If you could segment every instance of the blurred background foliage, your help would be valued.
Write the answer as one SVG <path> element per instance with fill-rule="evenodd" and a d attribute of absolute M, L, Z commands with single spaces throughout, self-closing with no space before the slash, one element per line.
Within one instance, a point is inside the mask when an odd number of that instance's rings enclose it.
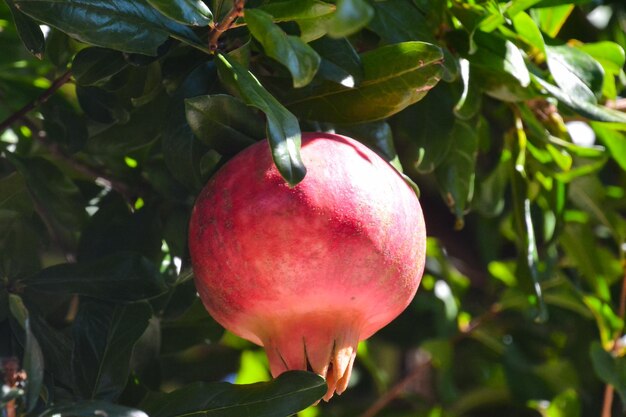
<path fill-rule="evenodd" d="M 530 416 L 565 417 L 622 415 L 626 402 L 626 340 L 623 333 L 626 304 L 626 113 L 625 89 L 626 5 L 622 0 L 428 0 L 248 1 L 242 17 L 236 8 L 244 2 L 185 0 L 6 0 L 0 3 L 0 351 L 4 381 L 0 402 L 4 416 L 177 416 L 196 412 L 211 416 L 392 417 Z M 288 373 L 272 382 L 241 386 L 270 379 L 263 350 L 226 332 L 208 316 L 195 294 L 186 243 L 187 223 L 196 194 L 215 170 L 247 145 L 267 137 L 277 165 L 287 182 L 301 181 L 305 168 L 287 144 L 297 145 L 299 130 L 337 131 L 366 143 L 418 185 L 429 232 L 427 269 L 416 299 L 398 319 L 360 346 L 349 390 L 342 396 L 309 408 L 325 391 L 322 379 L 305 372 Z"/>

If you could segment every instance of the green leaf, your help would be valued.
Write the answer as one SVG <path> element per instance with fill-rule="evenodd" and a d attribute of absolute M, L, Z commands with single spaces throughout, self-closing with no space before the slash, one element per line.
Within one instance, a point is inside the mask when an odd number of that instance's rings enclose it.
<path fill-rule="evenodd" d="M 192 305 L 182 316 L 172 320 L 162 320 L 161 325 L 161 353 L 165 354 L 178 352 L 198 344 L 217 343 L 224 332 L 224 328 L 217 323 L 209 314 L 198 297 L 195 297 Z"/>
<path fill-rule="evenodd" d="M 318 400 L 325 394 L 327 387 L 325 382 L 321 377 L 309 372 L 299 371 L 291 371 L 282 374 L 272 381 L 245 385 L 233 385 L 226 383 L 196 383 L 168 394 L 152 394 L 142 403 L 142 407 L 152 417 L 179 417 L 198 414 L 208 417 L 286 417 L 304 409 Z"/>
<path fill-rule="evenodd" d="M 226 95 L 206 95 L 185 100 L 187 120 L 195 136 L 211 148 L 226 156 L 233 156 L 248 146 L 263 138 L 264 134 L 263 124 L 265 124 L 263 119 L 259 119 L 259 115 L 253 111 L 237 98 Z"/>
<path fill-rule="evenodd" d="M 13 0 L 5 0 L 10 10 L 20 38 L 27 50 L 37 58 L 42 59 L 45 48 L 45 38 L 39 25 L 30 18 L 22 13 L 17 9 Z"/>
<path fill-rule="evenodd" d="M 25 341 L 23 363 L 23 367 L 28 376 L 28 383 L 26 387 L 26 408 L 27 412 L 31 412 L 37 404 L 43 383 L 44 371 L 44 359 L 41 347 L 31 328 L 29 313 L 20 297 L 10 293 L 9 298 L 10 309 L 13 315 L 25 332 Z"/>
<path fill-rule="evenodd" d="M 102 86 L 114 76 L 126 68 L 129 64 L 125 59 L 123 54 L 118 51 L 104 48 L 95 47 L 91 47 L 80 50 L 74 58 L 72 65 L 72 73 L 77 82 L 81 85 L 86 86 Z"/>
<path fill-rule="evenodd" d="M 578 100 L 586 101 L 593 104 L 597 104 L 597 98 L 601 95 L 604 73 L 602 66 L 590 56 L 582 51 L 572 47 L 565 45 L 563 46 L 546 46 L 547 62 L 552 76 L 557 84 L 565 94 Z"/>
<path fill-rule="evenodd" d="M 609 353 L 603 349 L 601 345 L 595 340 L 591 345 L 590 351 L 593 367 L 595 372 L 602 381 L 613 386 L 620 395 L 622 402 L 626 401 L 626 358 L 622 357 L 618 358 L 614 357 Z"/>
<path fill-rule="evenodd" d="M 440 79 L 442 72 L 442 51 L 434 45 L 421 42 L 405 42 L 379 48 L 361 55 L 361 60 L 364 70 L 363 81 L 354 88 L 349 88 L 329 82 L 322 83 L 318 86 L 311 86 L 293 93 L 292 97 L 286 98 L 287 106 L 302 117 L 306 119 L 339 123 L 359 123 L 380 120 L 399 112 L 408 106 L 422 99 L 426 94 Z"/>
<path fill-rule="evenodd" d="M 149 417 L 146 413 L 140 410 L 103 401 L 84 401 L 76 403 L 55 406 L 45 409 L 38 417 L 100 417 L 104 416 L 111 417 Z"/>
<path fill-rule="evenodd" d="M 622 46 L 614 42 L 604 41 L 599 42 L 579 44 L 574 46 L 594 58 L 596 61 L 600 63 L 606 72 L 616 75 L 620 73 L 626 63 L 626 54 Z"/>
<path fill-rule="evenodd" d="M 584 303 L 595 318 L 600 334 L 601 344 L 607 349 L 611 349 L 616 339 L 624 328 L 624 321 L 618 316 L 609 303 L 591 295 L 587 295 L 583 297 Z"/>
<path fill-rule="evenodd" d="M 312 42 L 311 45 L 322 58 L 317 74 L 317 77 L 325 80 L 329 80 L 347 87 L 353 87 L 360 84 L 363 78 L 363 70 L 360 57 L 350 42 L 346 38 L 334 39 L 327 37 L 323 37 Z"/>
<path fill-rule="evenodd" d="M 205 179 L 202 174 L 200 164 L 202 155 L 208 150 L 201 142 L 196 139 L 191 128 L 188 123 L 185 114 L 184 99 L 204 95 L 214 90 L 212 83 L 217 79 L 217 72 L 214 65 L 202 65 L 189 74 L 180 88 L 174 95 L 173 99 L 168 107 L 164 122 L 165 125 L 161 136 L 162 140 L 162 150 L 166 166 L 176 180 L 190 189 L 198 192 L 204 185 Z"/>
<path fill-rule="evenodd" d="M 514 26 L 517 33 L 525 43 L 534 48 L 538 49 L 541 53 L 545 54 L 545 45 L 543 37 L 540 30 L 530 16 L 524 12 L 520 12 L 515 14 L 513 21 Z"/>
<path fill-rule="evenodd" d="M 93 261 L 55 265 L 44 269 L 35 275 L 20 281 L 26 288 L 39 291 L 56 294 L 70 294 L 74 293 L 113 302 L 129 302 L 154 297 L 163 293 L 166 289 L 163 278 L 152 262 L 138 255 L 130 253 L 119 253 L 97 259 Z"/>
<path fill-rule="evenodd" d="M 336 38 L 346 37 L 356 32 L 368 24 L 374 15 L 374 9 L 364 0 L 337 0 L 337 8 L 335 12 L 327 22 L 326 20 L 326 26 L 329 36 Z"/>
<path fill-rule="evenodd" d="M 157 48 L 170 37 L 175 38 L 197 48 L 208 52 L 208 48 L 191 29 L 164 16 L 148 4 L 146 0 L 69 0 L 61 2 L 54 0 L 14 0 L 15 5 L 19 10 L 32 17 L 48 24 L 83 42 L 111 49 L 154 56 L 157 52 Z"/>
<path fill-rule="evenodd" d="M 622 169 L 626 171 L 626 133 L 613 129 L 609 125 L 602 123 L 592 122 L 591 126 L 598 137 L 606 146 L 611 154 L 611 155 Z"/>
<path fill-rule="evenodd" d="M 28 192 L 27 185 L 23 176 L 19 172 L 15 172 L 5 177 L 0 180 L 0 212 L 10 211 L 19 212 L 26 214 L 30 214 L 33 210 L 33 205 Z"/>
<path fill-rule="evenodd" d="M 542 0 L 514 0 L 510 2 L 506 11 L 509 16 L 513 18 L 518 16 L 517 15 L 521 12 L 533 6 Z"/>
<path fill-rule="evenodd" d="M 59 238 L 69 245 L 73 244 L 76 239 L 75 233 L 79 231 L 86 218 L 86 213 L 83 206 L 79 190 L 75 184 L 68 178 L 53 164 L 42 158 L 22 159 L 13 156 L 9 159 L 23 176 L 34 203 L 40 216 L 47 225 L 58 234 Z"/>
<path fill-rule="evenodd" d="M 317 52 L 299 38 L 295 36 L 288 35 L 272 21 L 272 15 L 257 9 L 246 9 L 245 14 L 245 19 L 252 36 L 260 42 L 268 56 L 275 59 L 287 67 L 293 78 L 293 84 L 295 88 L 303 87 L 311 82 L 317 71 L 321 60 Z"/>
<path fill-rule="evenodd" d="M 472 199 L 474 184 L 476 157 L 478 149 L 478 136 L 475 129 L 467 123 L 458 120 L 454 125 L 453 129 L 450 134 L 451 138 L 449 140 L 451 144 L 450 150 L 448 154 L 441 164 L 436 168 L 435 173 L 439 183 L 441 191 L 447 204 L 455 215 L 456 219 L 455 229 L 462 229 L 464 222 L 463 218 L 465 210 L 468 203 Z"/>
<path fill-rule="evenodd" d="M 74 340 L 72 368 L 76 379 L 76 385 L 85 399 L 102 399 L 115 400 L 123 390 L 126 384 L 130 370 L 129 365 L 133 347 L 148 325 L 148 321 L 152 315 L 150 305 L 146 303 L 137 303 L 125 305 L 118 305 L 86 299 L 81 299 L 80 309 L 72 327 L 72 331 Z"/>
<path fill-rule="evenodd" d="M 194 26 L 207 26 L 212 22 L 213 18 L 211 11 L 205 3 L 200 0 L 147 0 L 150 5 L 155 8 L 164 15 L 182 24 Z"/>
<path fill-rule="evenodd" d="M 574 5 L 570 4 L 564 4 L 559 6 L 543 8 L 536 8 L 531 10 L 531 15 L 538 25 L 542 32 L 553 38 L 557 36 L 563 26 L 574 8 Z"/>
<path fill-rule="evenodd" d="M 518 82 L 521 87 L 527 87 L 530 83 L 530 75 L 521 52 L 516 45 L 509 41 L 493 34 L 477 31 L 473 38 L 477 48 L 475 53 L 469 57 L 472 64 L 480 66 L 488 70 L 505 73 L 512 77 Z"/>
<path fill-rule="evenodd" d="M 82 149 L 88 137 L 88 132 L 85 120 L 82 116 L 78 114 L 73 106 L 63 100 L 54 99 L 50 99 L 39 108 L 44 118 L 43 125 L 49 139 L 59 145 L 69 153 L 73 153 Z"/>
<path fill-rule="evenodd" d="M 84 87 L 77 84 L 76 91 L 76 95 L 81 108 L 89 117 L 98 122 L 105 124 L 110 124 L 116 122 L 127 123 L 130 117 L 130 114 L 124 103 L 113 93 L 97 87 Z"/>
<path fill-rule="evenodd" d="M 297 1 L 280 1 L 263 4 L 256 9 L 261 10 L 272 15 L 274 21 L 280 22 L 287 21 L 309 19 L 315 19 L 330 15 L 336 10 L 336 6 L 319 0 L 301 0 Z"/>
<path fill-rule="evenodd" d="M 422 41 L 434 42 L 434 38 L 426 20 L 426 16 L 412 3 L 401 0 L 390 0 L 382 2 L 374 2 L 375 13 L 373 19 L 368 23 L 368 28 L 375 32 L 387 43 L 395 43 L 419 40 Z"/>
<path fill-rule="evenodd" d="M 572 96 L 559 88 L 540 78 L 533 75 L 533 79 L 550 94 L 562 103 L 569 107 L 581 115 L 595 121 L 605 122 L 626 123 L 626 114 L 601 106 L 589 102 L 584 100 L 579 100 L 576 96 Z"/>
<path fill-rule="evenodd" d="M 440 83 L 421 101 L 407 108 L 389 120 L 397 139 L 406 144 L 407 149 L 404 153 L 404 157 L 409 160 L 415 169 L 422 173 L 432 172 L 444 159 L 452 146 L 450 133 L 455 125 L 455 119 L 452 109 L 454 105 L 455 98 L 449 84 Z"/>
<path fill-rule="evenodd" d="M 298 120 L 269 93 L 251 73 L 231 58 L 222 54 L 218 54 L 218 64 L 220 68 L 220 76 L 230 78 L 234 83 L 240 95 L 248 105 L 255 107 L 264 112 L 267 118 L 267 135 L 271 149 L 274 162 L 281 175 L 290 185 L 294 186 L 304 179 L 306 171 L 300 156 L 300 147 L 301 135 Z"/>

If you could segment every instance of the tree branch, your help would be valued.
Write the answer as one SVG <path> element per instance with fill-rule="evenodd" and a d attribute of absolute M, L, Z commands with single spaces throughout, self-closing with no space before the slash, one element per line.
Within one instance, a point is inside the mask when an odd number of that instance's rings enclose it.
<path fill-rule="evenodd" d="M 218 42 L 220 37 L 222 33 L 231 28 L 237 18 L 243 16 L 245 3 L 245 0 L 235 0 L 232 8 L 227 15 L 223 18 L 221 22 L 214 26 L 209 35 L 209 43 L 208 43 L 210 51 L 216 51 L 218 48 Z"/>
<path fill-rule="evenodd" d="M 0 123 L 0 133 L 4 132 L 8 128 L 14 123 L 19 120 L 22 120 L 28 113 L 47 101 L 56 91 L 70 80 L 72 75 L 71 70 L 68 70 L 52 82 L 51 86 L 39 96 L 27 104 Z"/>

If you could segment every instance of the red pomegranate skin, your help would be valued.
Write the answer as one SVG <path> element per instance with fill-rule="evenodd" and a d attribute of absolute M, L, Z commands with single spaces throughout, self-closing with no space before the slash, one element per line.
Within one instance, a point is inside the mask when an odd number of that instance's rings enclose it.
<path fill-rule="evenodd" d="M 304 180 L 291 188 L 274 166 L 267 142 L 261 142 L 247 148 L 224 165 L 202 190 L 195 204 L 190 223 L 189 246 L 198 292 L 209 313 L 224 327 L 243 338 L 265 347 L 273 377 L 287 370 L 312 370 L 326 378 L 328 384 L 327 401 L 335 391 L 340 394 L 346 389 L 359 341 L 367 338 L 391 321 L 405 309 L 416 293 L 424 268 L 426 235 L 423 215 L 416 195 L 393 167 L 364 145 L 348 137 L 324 133 L 303 133 L 301 155 L 307 170 Z"/>

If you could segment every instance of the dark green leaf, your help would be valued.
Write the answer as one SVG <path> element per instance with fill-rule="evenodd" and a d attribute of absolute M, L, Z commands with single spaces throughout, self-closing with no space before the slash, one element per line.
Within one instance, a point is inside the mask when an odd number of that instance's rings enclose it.
<path fill-rule="evenodd" d="M 100 258 L 93 261 L 56 265 L 45 269 L 33 276 L 21 281 L 28 289 L 57 294 L 68 294 L 75 293 L 113 302 L 126 302 L 140 300 L 156 296 L 164 292 L 166 288 L 162 276 L 153 264 L 143 257 L 129 253 L 120 253 Z"/>
<path fill-rule="evenodd" d="M 361 55 L 361 59 L 364 70 L 363 80 L 357 87 L 349 88 L 329 82 L 303 89 L 301 94 L 295 92 L 293 97 L 286 98 L 288 107 L 305 119 L 349 124 L 380 120 L 396 113 L 423 98 L 432 87 L 439 81 L 442 71 L 442 54 L 440 49 L 433 45 L 420 42 L 405 42 L 379 48 Z"/>
<path fill-rule="evenodd" d="M 80 228 L 86 218 L 86 213 L 84 209 L 78 189 L 74 183 L 68 178 L 53 164 L 42 158 L 21 159 L 12 156 L 11 161 L 23 176 L 25 180 L 38 212 L 43 221 L 66 243 L 72 245 L 76 238 L 75 234 Z"/>
<path fill-rule="evenodd" d="M 194 26 L 207 26 L 212 22 L 213 18 L 211 11 L 203 1 L 199 0 L 147 0 L 149 4 L 158 10 L 166 16 L 183 24 Z"/>
<path fill-rule="evenodd" d="M 148 417 L 147 414 L 140 410 L 103 401 L 85 401 L 66 405 L 54 406 L 43 411 L 39 417 L 100 417 L 104 416 L 111 417 Z"/>
<path fill-rule="evenodd" d="M 195 135 L 199 139 L 211 148 L 217 150 L 221 155 L 232 156 L 264 137 L 264 120 L 237 98 L 226 95 L 210 95 L 197 97 L 185 100 L 187 120 Z"/>
<path fill-rule="evenodd" d="M 106 124 L 117 122 L 126 123 L 130 116 L 129 112 L 121 101 L 112 93 L 96 87 L 83 87 L 79 85 L 76 88 L 76 95 L 81 108 L 89 117 L 98 122 Z"/>
<path fill-rule="evenodd" d="M 207 52 L 208 49 L 191 29 L 169 19 L 148 4 L 146 0 L 69 0 L 61 2 L 52 0 L 14 0 L 16 7 L 21 11 L 62 31 L 83 42 L 111 49 L 156 56 L 158 47 L 171 36 Z"/>
<path fill-rule="evenodd" d="M 579 101 L 585 101 L 593 104 L 597 104 L 597 97 L 601 96 L 604 72 L 600 64 L 587 54 L 578 49 L 566 45 L 564 46 L 546 46 L 547 58 L 547 63 L 553 78 L 562 91 L 569 96 Z"/>
<path fill-rule="evenodd" d="M 473 192 L 474 184 L 476 157 L 478 149 L 478 136 L 475 128 L 464 122 L 457 121 L 454 126 L 450 134 L 451 138 L 449 140 L 451 144 L 450 150 L 448 154 L 441 164 L 436 168 L 435 173 L 447 204 L 455 215 L 456 219 L 456 229 L 462 229 L 464 222 L 463 218 L 467 204 L 471 200 Z"/>
<path fill-rule="evenodd" d="M 41 112 L 44 117 L 44 127 L 48 137 L 70 153 L 76 152 L 82 149 L 88 137 L 88 131 L 84 118 L 77 114 L 75 109 L 69 104 L 61 100 L 50 100 L 41 106 Z"/>
<path fill-rule="evenodd" d="M 373 19 L 369 22 L 368 27 L 375 32 L 387 43 L 397 43 L 418 40 L 423 41 L 434 42 L 434 38 L 423 13 L 410 2 L 399 0 L 390 0 L 382 2 L 374 2 L 375 13 Z"/>
<path fill-rule="evenodd" d="M 17 172 L 0 179 L 0 212 L 10 211 L 19 212 L 26 214 L 30 214 L 34 208 L 28 192 L 27 185 L 25 181 L 24 176 Z"/>
<path fill-rule="evenodd" d="M 96 47 L 89 47 L 81 50 L 75 57 L 72 64 L 72 73 L 77 82 L 81 85 L 86 86 L 100 86 L 104 84 L 129 65 L 121 52 L 114 50 Z"/>
<path fill-rule="evenodd" d="M 102 399 L 115 400 L 125 387 L 130 370 L 129 363 L 133 347 L 146 328 L 152 313 L 148 303 L 137 303 L 125 305 L 116 305 L 88 299 L 82 299 L 79 311 L 72 328 L 74 338 L 73 357 L 72 364 L 77 386 L 84 398 L 91 399 Z"/>
<path fill-rule="evenodd" d="M 203 95 L 209 93 L 213 88 L 212 84 L 218 76 L 214 65 L 202 65 L 193 71 L 187 78 L 175 95 L 167 110 L 167 114 L 164 121 L 165 125 L 162 134 L 162 150 L 166 166 L 175 178 L 182 184 L 193 190 L 199 191 L 204 185 L 204 180 L 200 166 L 201 156 L 209 150 L 195 137 L 185 117 L 184 99 Z"/>
<path fill-rule="evenodd" d="M 36 23 L 30 18 L 19 11 L 15 6 L 14 0 L 5 0 L 10 9 L 19 35 L 22 41 L 30 53 L 42 60 L 45 47 L 45 40 L 42 31 L 37 23 Z"/>
<path fill-rule="evenodd" d="M 29 313 L 20 297 L 10 293 L 9 298 L 10 308 L 13 315 L 25 332 L 25 341 L 23 363 L 23 367 L 28 376 L 28 381 L 25 398 L 26 402 L 26 410 L 29 412 L 33 410 L 37 404 L 43 382 L 44 366 L 44 359 L 42 350 L 37 339 L 33 333 L 30 322 Z"/>
<path fill-rule="evenodd" d="M 394 117 L 390 121 L 397 138 L 406 144 L 407 150 L 404 154 L 410 161 L 414 168 L 423 173 L 432 172 L 444 159 L 451 148 L 450 133 L 455 123 L 455 119 L 452 108 L 456 99 L 448 84 L 441 83 L 436 87 L 421 101 L 409 107 Z"/>
<path fill-rule="evenodd" d="M 360 57 L 350 42 L 346 39 L 332 39 L 328 37 L 324 37 L 312 42 L 311 46 L 318 52 L 322 59 L 317 74 L 319 78 L 332 81 L 347 87 L 353 87 L 361 83 L 363 76 L 363 70 Z"/>
<path fill-rule="evenodd" d="M 318 69 L 320 62 L 320 57 L 313 49 L 299 38 L 295 36 L 288 35 L 272 21 L 272 15 L 257 9 L 247 9 L 245 13 L 245 17 L 248 28 L 253 36 L 262 44 L 266 54 L 270 57 L 275 59 L 288 68 L 293 78 L 293 84 L 295 88 L 302 87 L 310 83 Z"/>
<path fill-rule="evenodd" d="M 590 353 L 593 365 L 594 371 L 602 381 L 613 386 L 617 391 L 621 397 L 622 401 L 626 401 L 626 358 L 622 357 L 616 358 L 606 351 L 603 348 L 597 341 L 593 341 L 591 346 Z"/>
<path fill-rule="evenodd" d="M 374 15 L 374 9 L 364 0 L 337 0 L 337 9 L 330 19 L 326 21 L 326 26 L 329 36 L 337 38 L 348 36 L 356 32 L 368 24 Z"/>
<path fill-rule="evenodd" d="M 177 352 L 198 344 L 207 344 L 216 343 L 224 333 L 224 329 L 214 320 L 210 316 L 198 297 L 195 297 L 192 305 L 183 315 L 175 320 L 165 320 L 161 322 L 162 339 L 161 346 L 161 352 L 166 354 Z"/>
<path fill-rule="evenodd" d="M 265 382 L 246 385 L 233 385 L 226 383 L 197 383 L 169 394 L 152 394 L 142 404 L 147 413 L 152 417 L 179 417 L 193 415 L 202 415 L 208 417 L 286 417 L 304 409 L 318 400 L 323 396 L 327 388 L 325 381 L 315 374 L 301 371 L 293 371 L 284 373 L 271 382 Z"/>
<path fill-rule="evenodd" d="M 300 182 L 305 177 L 306 171 L 300 156 L 300 145 L 301 135 L 298 120 L 270 94 L 265 89 L 253 75 L 233 59 L 219 53 L 220 77 L 228 77 L 234 80 L 239 93 L 247 104 L 257 108 L 264 112 L 267 118 L 267 135 L 272 152 L 272 156 L 278 170 L 286 181 L 293 186 Z"/>

